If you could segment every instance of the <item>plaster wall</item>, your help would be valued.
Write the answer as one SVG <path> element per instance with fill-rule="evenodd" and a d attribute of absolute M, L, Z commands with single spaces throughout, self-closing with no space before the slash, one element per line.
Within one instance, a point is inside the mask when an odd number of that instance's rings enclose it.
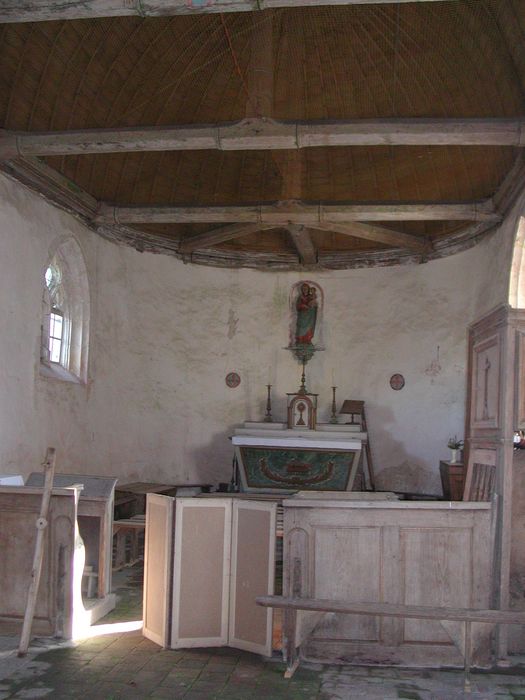
<path fill-rule="evenodd" d="M 0 472 L 27 473 L 37 467 L 49 443 L 58 447 L 58 470 L 113 475 L 123 479 L 177 482 L 229 481 L 233 451 L 227 437 L 232 426 L 246 419 L 260 419 L 264 413 L 266 383 L 273 384 L 273 418 L 285 418 L 285 393 L 299 387 L 300 369 L 288 350 L 291 286 L 302 278 L 316 281 L 324 291 L 323 340 L 326 350 L 317 354 L 307 367 L 308 389 L 319 393 L 320 420 L 328 420 L 333 378 L 337 387 L 338 405 L 345 398 L 365 399 L 375 470 L 381 473 L 380 486 L 439 493 L 438 460 L 448 458 L 447 437 L 463 434 L 467 325 L 507 298 L 512 233 L 509 226 L 465 253 L 422 265 L 333 272 L 268 273 L 245 270 L 225 270 L 187 265 L 173 258 L 138 252 L 106 241 L 17 184 L 0 177 L 0 254 L 5 263 L 0 281 L 2 333 L 0 339 Z M 85 387 L 38 376 L 38 359 L 42 273 L 55 240 L 73 234 L 84 252 L 91 288 L 91 328 L 89 382 Z M 395 371 L 405 375 L 405 389 L 393 392 L 388 380 Z M 236 389 L 227 388 L 224 379 L 229 370 L 239 372 L 242 384 Z"/>
<path fill-rule="evenodd" d="M 41 198 L 2 176 L 0 180 L 0 260 L 2 264 L 0 279 L 0 413 L 0 473 L 17 473 L 25 475 L 40 468 L 47 446 L 54 445 L 58 449 L 57 470 L 65 471 L 66 465 L 75 464 L 80 472 L 91 460 L 91 447 L 86 426 L 86 413 L 89 397 L 89 388 L 83 385 L 47 379 L 39 375 L 40 336 L 43 283 L 43 275 L 52 254 L 60 242 L 72 236 L 80 243 L 88 266 L 91 284 L 96 286 L 96 271 L 94 263 L 92 238 L 83 225 L 67 214 L 50 205 Z"/>

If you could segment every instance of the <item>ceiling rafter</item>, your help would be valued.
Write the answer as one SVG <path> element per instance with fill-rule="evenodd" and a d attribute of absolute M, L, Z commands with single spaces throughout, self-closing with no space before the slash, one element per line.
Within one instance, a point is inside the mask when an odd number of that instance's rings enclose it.
<path fill-rule="evenodd" d="M 257 224 L 233 224 L 221 227 L 182 239 L 178 249 L 182 253 L 190 253 L 195 250 L 207 248 L 216 244 L 235 239 L 272 228 L 272 225 Z"/>
<path fill-rule="evenodd" d="M 414 146 L 418 145 L 439 146 L 525 146 L 525 119 L 500 118 L 470 119 L 371 119 L 340 121 L 304 121 L 286 122 L 263 118 L 249 118 L 230 124 L 165 126 L 161 127 L 136 127 L 105 129 L 92 129 L 46 132 L 20 132 L 0 130 L 0 158 L 7 159 L 17 156 L 47 156 L 128 152 L 199 150 L 250 150 L 265 149 L 278 150 L 328 146 L 372 146 L 381 145 Z"/>
<path fill-rule="evenodd" d="M 299 256 L 300 262 L 304 265 L 314 265 L 317 261 L 317 252 L 312 240 L 309 229 L 303 225 L 291 224 L 287 228 Z"/>
<path fill-rule="evenodd" d="M 317 224 L 314 229 L 322 232 L 335 233 L 386 244 L 393 247 L 397 247 L 424 252 L 430 250 L 431 246 L 426 239 L 385 228 L 356 222 L 349 224 Z M 205 249 L 223 242 L 277 227 L 272 224 L 241 224 L 228 225 L 213 229 L 203 233 L 183 238 L 179 246 L 179 253 L 188 254 L 200 249 Z M 301 263 L 310 265 L 317 263 L 317 252 L 312 240 L 310 228 L 300 224 L 290 224 L 286 227 L 297 250 Z"/>
<path fill-rule="evenodd" d="M 420 263 L 425 260 L 433 260 L 467 250 L 476 244 L 495 227 L 492 222 L 475 222 L 449 236 L 436 239 L 432 243 L 432 248 L 426 252 L 395 249 L 368 251 L 318 251 L 317 264 L 324 269 L 347 269 L 415 263 Z M 232 268 L 243 267 L 290 270 L 298 269 L 296 253 L 250 252 L 234 250 L 223 251 L 218 249 L 196 249 L 191 255 L 191 262 L 207 265 Z M 185 257 L 180 251 L 177 239 L 141 231 L 122 224 L 101 224 L 96 227 L 97 232 L 108 240 L 129 245 L 142 252 L 147 251 Z"/>
<path fill-rule="evenodd" d="M 263 0 L 216 0 L 209 4 L 204 4 L 182 0 L 85 0 L 81 2 L 73 0 L 0 0 L 0 23 L 32 22 L 37 21 L 83 19 L 102 17 L 136 16 L 151 17 L 179 15 L 253 11 L 283 7 L 323 6 L 336 4 L 341 5 L 391 4 L 410 2 L 435 2 L 440 0 L 336 0 Z"/>
<path fill-rule="evenodd" d="M 141 251 L 146 250 L 184 256 L 176 239 L 145 232 L 113 221 L 99 223 L 95 221 L 96 200 L 38 159 L 19 159 L 1 164 L 0 169 L 6 174 L 41 194 L 59 206 L 76 214 L 107 239 L 131 245 Z M 249 254 L 233 253 L 234 260 L 215 251 L 202 247 L 194 250 L 199 263 L 225 267 L 240 266 L 265 267 L 269 265 L 274 269 L 292 269 L 293 264 L 289 255 Z M 377 265 L 390 265 L 413 259 L 399 254 L 399 248 L 395 250 L 368 252 L 363 259 L 363 253 L 327 252 L 318 255 L 320 264 L 328 269 L 342 269 Z M 472 246 L 494 227 L 495 222 L 486 220 L 473 223 L 451 236 L 433 242 L 432 250 L 428 254 L 429 260 L 465 250 Z M 220 231 L 223 236 L 227 227 L 223 226 Z M 248 231 L 245 227 L 241 235 L 247 235 Z M 261 232 L 262 228 L 258 223 L 256 230 Z M 276 227 L 268 225 L 267 229 Z"/>
<path fill-rule="evenodd" d="M 427 239 L 382 227 L 357 222 L 353 222 L 349 224 L 333 223 L 320 224 L 314 228 L 324 231 L 337 233 L 357 238 L 385 244 L 395 247 L 405 248 L 422 252 L 428 251 L 432 247 Z"/>

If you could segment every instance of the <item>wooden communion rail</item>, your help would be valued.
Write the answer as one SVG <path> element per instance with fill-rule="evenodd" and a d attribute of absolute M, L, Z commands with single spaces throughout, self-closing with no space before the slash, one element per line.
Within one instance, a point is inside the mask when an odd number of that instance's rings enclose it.
<path fill-rule="evenodd" d="M 350 602 L 346 601 L 309 598 L 293 598 L 281 596 L 262 596 L 255 599 L 260 606 L 284 609 L 284 623 L 285 647 L 287 667 L 285 677 L 291 679 L 300 662 L 298 651 L 301 643 L 308 634 L 297 635 L 297 611 L 316 614 L 314 624 L 307 628 L 311 632 L 324 613 L 334 613 L 368 615 L 388 617 L 421 619 L 441 621 L 456 621 L 463 622 L 465 626 L 465 649 L 464 656 L 465 690 L 470 691 L 471 645 L 471 623 L 504 624 L 525 624 L 525 612 L 506 610 L 460 608 L 449 608 L 381 603 Z"/>

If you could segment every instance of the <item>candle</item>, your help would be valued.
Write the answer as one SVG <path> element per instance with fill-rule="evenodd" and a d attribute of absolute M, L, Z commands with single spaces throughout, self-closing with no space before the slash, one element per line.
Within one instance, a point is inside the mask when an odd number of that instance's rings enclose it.
<path fill-rule="evenodd" d="M 269 366 L 268 367 L 268 379 L 267 384 L 272 384 L 272 369 L 271 365 Z"/>
<path fill-rule="evenodd" d="M 333 367 L 332 370 L 332 386 L 335 386 L 335 371 Z"/>

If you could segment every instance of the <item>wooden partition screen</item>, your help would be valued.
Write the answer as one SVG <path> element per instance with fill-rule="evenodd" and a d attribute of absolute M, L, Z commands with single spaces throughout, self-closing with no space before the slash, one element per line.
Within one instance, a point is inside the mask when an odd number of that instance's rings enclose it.
<path fill-rule="evenodd" d="M 464 496 L 465 501 L 493 501 L 495 517 L 491 607 L 506 610 L 510 604 L 510 567 L 512 523 L 513 457 L 513 431 L 525 428 L 525 312 L 502 305 L 469 327 L 465 461 L 467 466 Z M 501 625 L 498 641 L 498 657 L 505 657 L 507 653 L 507 629 Z"/>
<path fill-rule="evenodd" d="M 257 605 L 256 596 L 274 594 L 275 557 L 276 504 L 228 498 L 199 499 L 195 498 L 175 498 L 148 494 L 146 514 L 144 614 L 144 635 L 164 647 L 177 648 L 220 646 L 226 645 L 271 656 L 273 612 Z"/>

